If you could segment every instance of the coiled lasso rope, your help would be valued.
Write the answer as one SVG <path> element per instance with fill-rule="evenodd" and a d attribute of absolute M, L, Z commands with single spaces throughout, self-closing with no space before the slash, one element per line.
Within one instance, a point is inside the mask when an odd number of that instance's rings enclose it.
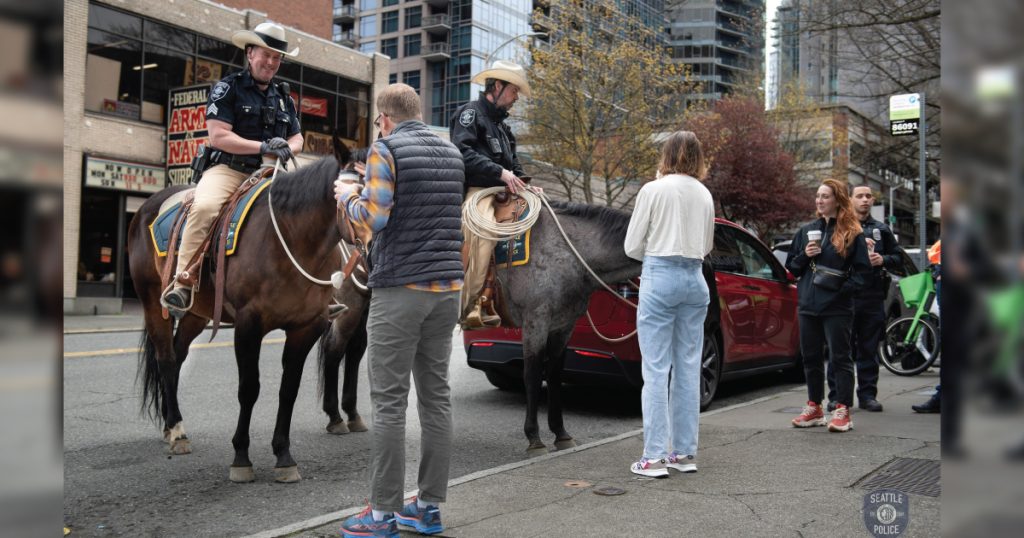
<path fill-rule="evenodd" d="M 505 191 L 505 187 L 493 187 L 480 190 L 469 196 L 463 207 L 463 224 L 474 234 L 486 240 L 497 241 L 507 241 L 529 230 L 539 218 L 541 205 L 546 207 L 570 249 L 593 278 L 617 298 L 633 308 L 638 306 L 627 300 L 598 276 L 581 255 L 568 237 L 557 216 L 544 195 L 527 188 L 517 194 L 528 202 L 529 211 L 525 219 L 516 222 L 502 223 L 490 221 L 480 215 L 476 208 L 483 198 Z M 636 335 L 636 330 L 620 338 L 609 338 L 600 333 L 587 310 L 587 317 L 595 334 L 603 340 L 614 343 L 624 341 Z"/>

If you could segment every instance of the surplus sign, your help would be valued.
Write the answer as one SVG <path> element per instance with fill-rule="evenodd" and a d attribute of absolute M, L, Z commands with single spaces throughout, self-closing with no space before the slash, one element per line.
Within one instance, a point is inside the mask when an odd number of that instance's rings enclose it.
<path fill-rule="evenodd" d="M 208 143 L 208 134 L 205 119 L 209 88 L 209 83 L 193 86 L 174 89 L 169 92 L 167 131 L 167 152 L 166 157 L 167 175 L 171 185 L 188 184 L 192 177 L 191 163 L 197 152 L 199 146 Z"/>

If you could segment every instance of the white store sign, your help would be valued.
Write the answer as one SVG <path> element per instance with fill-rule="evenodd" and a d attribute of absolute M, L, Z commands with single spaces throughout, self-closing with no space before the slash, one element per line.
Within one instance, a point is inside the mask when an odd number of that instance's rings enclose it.
<path fill-rule="evenodd" d="M 164 188 L 166 180 L 166 172 L 163 167 L 110 159 L 87 156 L 86 158 L 84 183 L 86 186 L 117 190 L 153 193 L 157 192 Z"/>

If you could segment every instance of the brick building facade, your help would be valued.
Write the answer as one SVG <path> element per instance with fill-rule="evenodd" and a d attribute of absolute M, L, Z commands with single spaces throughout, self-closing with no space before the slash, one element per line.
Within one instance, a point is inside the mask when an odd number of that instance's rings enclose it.
<path fill-rule="evenodd" d="M 242 67 L 243 53 L 231 44 L 231 35 L 238 30 L 250 29 L 267 20 L 283 21 L 291 47 L 302 47 L 299 57 L 282 65 L 278 77 L 288 81 L 303 113 L 300 119 L 307 144 L 303 158 L 314 159 L 334 131 L 349 143 L 364 146 L 372 139 L 376 95 L 388 83 L 388 59 L 380 54 L 366 55 L 330 42 L 331 4 L 325 0 L 281 3 L 251 1 L 226 3 L 254 6 L 265 4 L 271 15 L 249 9 L 236 9 L 204 0 L 177 0 L 173 2 L 64 0 L 64 23 L 63 290 L 65 313 L 119 313 L 124 298 L 134 297 L 125 254 L 125 232 L 133 214 L 148 195 L 170 183 L 166 172 L 168 91 L 178 87 L 209 84 Z M 106 165 L 129 169 L 131 174 L 148 180 L 133 182 L 120 175 L 114 180 L 97 171 Z"/>

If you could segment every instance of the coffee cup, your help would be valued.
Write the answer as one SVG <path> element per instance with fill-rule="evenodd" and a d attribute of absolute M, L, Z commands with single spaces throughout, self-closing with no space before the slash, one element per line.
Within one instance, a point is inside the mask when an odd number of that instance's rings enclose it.
<path fill-rule="evenodd" d="M 807 237 L 809 242 L 820 243 L 822 236 L 822 232 L 819 230 L 809 230 L 807 233 Z"/>

